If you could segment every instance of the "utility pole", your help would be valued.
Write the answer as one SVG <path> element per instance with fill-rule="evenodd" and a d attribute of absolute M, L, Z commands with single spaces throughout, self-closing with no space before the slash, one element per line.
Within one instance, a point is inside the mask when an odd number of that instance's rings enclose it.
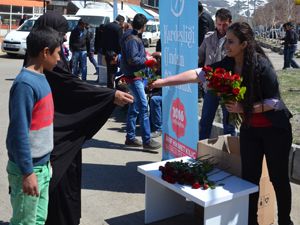
<path fill-rule="evenodd" d="M 114 5 L 113 10 L 113 16 L 114 20 L 115 20 L 118 14 L 118 0 L 114 0 L 114 4 L 113 7 Z"/>
<path fill-rule="evenodd" d="M 46 0 L 43 0 L 43 14 L 47 13 L 46 12 Z"/>

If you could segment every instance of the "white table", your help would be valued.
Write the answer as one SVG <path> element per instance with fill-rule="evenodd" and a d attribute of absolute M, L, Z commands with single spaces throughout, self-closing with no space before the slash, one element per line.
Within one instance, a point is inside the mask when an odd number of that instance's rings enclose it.
<path fill-rule="evenodd" d="M 215 181 L 227 177 L 227 178 L 219 182 L 225 185 L 221 186 L 218 186 L 214 189 L 209 189 L 205 190 L 199 189 L 192 189 L 190 186 L 177 184 L 171 184 L 165 181 L 161 177 L 161 173 L 158 169 L 160 165 L 164 165 L 168 161 L 177 161 L 182 159 L 184 161 L 190 160 L 189 156 L 180 158 L 138 166 L 138 171 L 146 176 L 145 190 L 145 223 L 147 224 L 184 213 L 185 209 L 186 199 L 194 202 L 204 208 L 204 225 L 248 225 L 248 208 L 249 194 L 254 193 L 258 191 L 258 186 L 241 179 L 241 178 L 234 176 L 227 176 L 231 174 L 221 171 L 215 173 L 213 171 L 211 176 L 209 176 L 209 180 Z"/>

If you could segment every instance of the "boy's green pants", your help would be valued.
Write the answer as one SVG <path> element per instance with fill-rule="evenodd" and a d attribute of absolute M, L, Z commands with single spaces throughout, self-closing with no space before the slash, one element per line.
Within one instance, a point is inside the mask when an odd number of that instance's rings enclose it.
<path fill-rule="evenodd" d="M 40 166 L 34 166 L 34 172 L 36 175 L 38 180 L 38 184 L 39 196 L 30 196 L 23 193 L 22 186 L 22 182 L 23 176 L 20 171 L 16 164 L 9 160 L 7 167 L 8 178 L 10 189 L 10 196 L 11 204 L 13 209 L 13 213 L 12 217 L 10 221 L 10 225 L 44 225 L 47 217 L 48 208 L 49 184 L 50 179 L 51 175 L 50 168 L 50 163 Z"/>

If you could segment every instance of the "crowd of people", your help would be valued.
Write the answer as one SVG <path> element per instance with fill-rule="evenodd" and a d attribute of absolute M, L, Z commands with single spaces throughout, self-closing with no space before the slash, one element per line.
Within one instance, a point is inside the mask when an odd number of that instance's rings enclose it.
<path fill-rule="evenodd" d="M 279 225 L 294 225 L 290 218 L 291 204 L 291 189 L 288 176 L 288 162 L 292 139 L 291 126 L 289 120 L 292 116 L 280 96 L 279 86 L 275 71 L 270 61 L 256 41 L 254 32 L 247 22 L 233 22 L 231 12 L 223 8 L 217 10 L 215 24 L 200 2 L 198 6 L 199 18 L 199 68 L 164 78 L 157 79 L 146 88 L 144 78 L 136 75 L 141 70 L 147 71 L 146 61 L 150 59 L 156 62 L 156 74 L 161 75 L 161 54 L 157 52 L 151 55 L 147 54 L 141 36 L 146 27 L 147 19 L 143 14 L 137 14 L 130 23 L 125 22 L 125 18 L 119 14 L 112 23 L 99 26 L 94 32 L 85 21 L 79 20 L 70 37 L 70 48 L 72 58 L 70 63 L 64 43 L 68 25 L 64 17 L 54 12 L 47 12 L 37 20 L 32 31 L 27 38 L 27 52 L 24 62 L 24 67 L 16 78 L 10 91 L 9 110 L 10 121 L 6 140 L 9 159 L 7 169 L 13 213 L 11 220 L 12 224 L 80 225 L 81 209 L 81 182 L 82 144 L 102 128 L 117 104 L 123 106 L 129 103 L 127 116 L 125 145 L 137 147 L 152 151 L 161 148 L 161 144 L 153 138 L 161 136 L 162 130 L 162 87 L 187 83 L 197 83 L 204 92 L 200 126 L 200 139 L 209 138 L 213 121 L 220 101 L 219 97 L 210 93 L 206 85 L 204 65 L 214 68 L 223 68 L 234 73 L 240 74 L 243 79 L 242 83 L 247 89 L 244 99 L 239 102 L 231 101 L 222 106 L 224 134 L 236 135 L 236 128 L 228 122 L 228 113 L 238 113 L 242 115 L 242 123 L 240 129 L 240 146 L 242 165 L 242 178 L 259 185 L 263 156 L 266 157 L 270 178 L 276 194 Z M 299 68 L 293 57 L 295 50 L 295 33 L 291 24 L 285 24 L 286 34 L 284 40 L 285 52 L 284 56 L 285 60 L 284 68 L 292 67 Z M 99 79 L 103 55 L 105 59 L 107 70 L 107 88 L 86 82 L 87 76 L 87 57 L 94 66 Z M 258 193 L 250 195 L 249 206 L 249 225 L 257 225 L 257 211 Z M 118 90 L 114 80 L 117 74 L 125 76 L 128 92 Z M 136 124 L 138 118 L 140 123 L 142 140 L 136 137 Z M 98 53 L 98 63 L 93 57 Z M 159 44 L 157 50 L 162 50 Z"/>

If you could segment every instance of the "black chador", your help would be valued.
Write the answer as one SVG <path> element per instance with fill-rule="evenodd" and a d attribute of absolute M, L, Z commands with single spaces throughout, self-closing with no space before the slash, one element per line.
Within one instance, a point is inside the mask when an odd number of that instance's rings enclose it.
<path fill-rule="evenodd" d="M 61 51 L 61 59 L 53 71 L 45 71 L 45 74 L 52 90 L 55 110 L 54 125 L 54 148 L 51 154 L 51 162 L 53 170 L 53 175 L 50 182 L 49 197 L 48 217 L 46 225 L 77 225 L 80 223 L 81 211 L 81 177 L 82 155 L 82 146 L 85 141 L 91 138 L 106 122 L 115 107 L 114 102 L 115 91 L 110 89 L 95 86 L 79 79 L 72 75 L 64 56 Z M 37 20 L 35 27 L 44 26 L 50 26 L 64 34 L 67 32 L 67 22 L 63 16 L 55 13 L 46 13 Z"/>

